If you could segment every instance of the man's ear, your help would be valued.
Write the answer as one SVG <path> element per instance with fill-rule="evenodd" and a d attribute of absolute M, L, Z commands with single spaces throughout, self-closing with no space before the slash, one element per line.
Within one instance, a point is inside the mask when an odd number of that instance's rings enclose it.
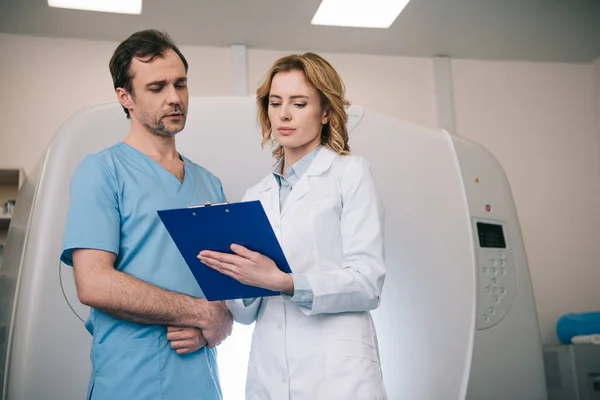
<path fill-rule="evenodd" d="M 116 91 L 117 99 L 123 107 L 129 110 L 133 109 L 134 103 L 134 98 L 132 94 L 125 89 L 120 87 L 116 89 Z"/>

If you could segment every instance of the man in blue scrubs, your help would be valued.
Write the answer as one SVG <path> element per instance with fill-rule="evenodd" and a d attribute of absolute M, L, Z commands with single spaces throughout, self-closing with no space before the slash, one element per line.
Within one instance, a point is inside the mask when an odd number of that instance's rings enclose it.
<path fill-rule="evenodd" d="M 208 171 L 179 154 L 175 145 L 175 135 L 184 128 L 188 106 L 187 61 L 167 35 L 153 30 L 136 32 L 117 47 L 109 64 L 117 97 L 131 123 L 129 132 L 123 141 L 85 158 L 79 165 L 71 179 L 70 207 L 67 220 L 62 261 L 73 266 L 80 301 L 92 308 L 85 326 L 93 336 L 91 353 L 92 371 L 87 398 L 117 400 L 200 399 L 213 400 L 222 398 L 215 347 L 231 333 L 232 317 L 223 302 L 208 302 L 158 217 L 157 210 L 182 207 L 209 202 L 225 202 L 221 181 Z"/>

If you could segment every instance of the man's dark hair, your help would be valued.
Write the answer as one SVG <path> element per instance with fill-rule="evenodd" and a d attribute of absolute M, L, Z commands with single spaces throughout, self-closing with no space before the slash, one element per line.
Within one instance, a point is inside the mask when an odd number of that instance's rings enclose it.
<path fill-rule="evenodd" d="M 188 64 L 185 58 L 167 33 L 152 29 L 137 32 L 133 34 L 119 45 L 115 51 L 109 63 L 109 67 L 112 77 L 115 90 L 120 87 L 126 89 L 133 97 L 132 77 L 130 74 L 130 69 L 131 63 L 134 57 L 141 61 L 143 61 L 139 58 L 144 58 L 143 62 L 150 62 L 157 57 L 163 57 L 165 52 L 170 49 L 174 51 L 180 58 L 184 65 L 187 74 L 188 68 Z M 123 107 L 128 119 L 130 118 L 129 111 Z"/>

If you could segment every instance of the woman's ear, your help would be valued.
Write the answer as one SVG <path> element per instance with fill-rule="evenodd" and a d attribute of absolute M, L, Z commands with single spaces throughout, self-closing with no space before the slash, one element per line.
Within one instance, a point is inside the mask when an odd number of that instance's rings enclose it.
<path fill-rule="evenodd" d="M 330 109 L 328 109 L 324 111 L 322 118 L 322 124 L 324 125 L 328 123 L 330 119 L 331 112 Z"/>

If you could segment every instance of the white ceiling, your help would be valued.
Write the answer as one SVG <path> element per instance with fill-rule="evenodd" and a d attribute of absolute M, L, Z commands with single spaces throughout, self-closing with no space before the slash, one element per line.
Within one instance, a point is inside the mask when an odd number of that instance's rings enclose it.
<path fill-rule="evenodd" d="M 436 55 L 445 55 L 456 58 L 569 62 L 590 62 L 600 57 L 600 0 L 412 0 L 390 29 L 380 30 L 311 26 L 310 21 L 321 0 L 144 0 L 142 16 L 110 14 L 48 8 L 46 0 L 0 0 L 0 32 L 44 36 L 120 41 L 136 30 L 156 28 L 169 32 L 178 45 L 227 46 L 234 44 L 245 44 L 251 48 L 297 51 L 338 52 L 430 57 Z"/>

